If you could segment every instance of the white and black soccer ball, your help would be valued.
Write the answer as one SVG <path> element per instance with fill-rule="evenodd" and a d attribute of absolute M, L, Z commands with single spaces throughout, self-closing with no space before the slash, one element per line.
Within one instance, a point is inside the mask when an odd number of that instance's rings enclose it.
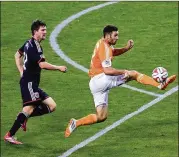
<path fill-rule="evenodd" d="M 152 78 L 159 83 L 163 83 L 167 78 L 168 77 L 168 73 L 166 69 L 162 67 L 157 67 L 153 70 L 152 74 Z"/>

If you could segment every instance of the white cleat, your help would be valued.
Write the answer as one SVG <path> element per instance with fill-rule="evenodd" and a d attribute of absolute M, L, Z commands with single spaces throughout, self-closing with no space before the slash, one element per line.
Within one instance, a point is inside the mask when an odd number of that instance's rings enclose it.
<path fill-rule="evenodd" d="M 74 130 L 75 130 L 77 126 L 76 127 L 76 122 L 77 120 L 73 118 L 72 118 L 69 123 L 66 129 L 65 133 L 65 137 L 69 137 Z"/>

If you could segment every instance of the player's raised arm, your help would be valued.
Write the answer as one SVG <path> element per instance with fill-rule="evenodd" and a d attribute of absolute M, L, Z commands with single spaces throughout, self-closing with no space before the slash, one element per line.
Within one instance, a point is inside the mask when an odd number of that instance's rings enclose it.
<path fill-rule="evenodd" d="M 40 62 L 39 65 L 41 69 L 52 70 L 58 70 L 62 72 L 66 72 L 67 71 L 67 67 L 65 66 L 59 66 L 51 64 L 47 62 Z"/>
<path fill-rule="evenodd" d="M 18 50 L 15 54 L 15 59 L 16 65 L 20 73 L 20 76 L 22 76 L 23 72 L 23 53 L 21 54 Z"/>
<path fill-rule="evenodd" d="M 122 48 L 114 48 L 113 51 L 113 56 L 117 56 L 122 54 L 126 52 L 132 48 L 134 44 L 134 41 L 132 39 L 128 41 L 126 46 Z"/>

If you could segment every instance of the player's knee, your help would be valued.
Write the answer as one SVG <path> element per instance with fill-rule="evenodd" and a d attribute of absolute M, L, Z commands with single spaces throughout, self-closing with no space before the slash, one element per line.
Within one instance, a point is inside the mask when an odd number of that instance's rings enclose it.
<path fill-rule="evenodd" d="M 49 105 L 49 107 L 51 112 L 54 112 L 56 110 L 56 106 L 57 106 L 55 102 Z"/>
<path fill-rule="evenodd" d="M 47 105 L 49 107 L 50 111 L 51 112 L 55 111 L 57 105 L 56 104 L 54 100 L 50 97 L 46 99 L 41 103 L 43 103 Z"/>
<path fill-rule="evenodd" d="M 103 105 L 99 105 L 96 110 L 97 120 L 98 122 L 102 122 L 106 120 L 108 115 L 108 111 L 107 106 L 106 104 L 101 104 Z"/>
<path fill-rule="evenodd" d="M 34 108 L 34 106 L 30 105 L 28 106 L 23 107 L 23 110 L 22 111 L 27 114 L 29 115 L 33 112 Z"/>
<path fill-rule="evenodd" d="M 107 118 L 107 114 L 97 114 L 97 121 L 100 122 L 104 122 Z"/>
<path fill-rule="evenodd" d="M 140 73 L 138 71 L 132 70 L 129 72 L 130 78 L 135 79 L 137 78 Z"/>

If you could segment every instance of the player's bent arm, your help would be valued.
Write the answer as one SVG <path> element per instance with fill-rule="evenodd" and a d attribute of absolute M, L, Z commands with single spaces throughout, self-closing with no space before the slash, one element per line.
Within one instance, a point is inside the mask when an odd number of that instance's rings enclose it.
<path fill-rule="evenodd" d="M 113 51 L 113 56 L 117 56 L 122 54 L 128 51 L 129 50 L 125 47 L 121 48 L 114 48 Z"/>
<path fill-rule="evenodd" d="M 58 66 L 51 64 L 47 62 L 40 62 L 39 65 L 41 69 L 52 70 L 58 70 L 62 72 L 66 72 L 67 69 L 66 66 Z"/>
<path fill-rule="evenodd" d="M 16 65 L 19 71 L 21 76 L 22 76 L 23 72 L 23 55 L 20 54 L 18 50 L 15 54 L 15 59 Z"/>
<path fill-rule="evenodd" d="M 132 48 L 134 44 L 134 41 L 132 40 L 130 40 L 128 41 L 126 46 L 122 48 L 114 48 L 113 51 L 113 56 L 117 56 L 122 54 L 126 52 Z"/>
<path fill-rule="evenodd" d="M 119 70 L 112 67 L 106 67 L 104 68 L 103 69 L 105 74 L 108 75 L 114 75 L 114 76 L 118 75 L 125 74 L 126 70 Z"/>

